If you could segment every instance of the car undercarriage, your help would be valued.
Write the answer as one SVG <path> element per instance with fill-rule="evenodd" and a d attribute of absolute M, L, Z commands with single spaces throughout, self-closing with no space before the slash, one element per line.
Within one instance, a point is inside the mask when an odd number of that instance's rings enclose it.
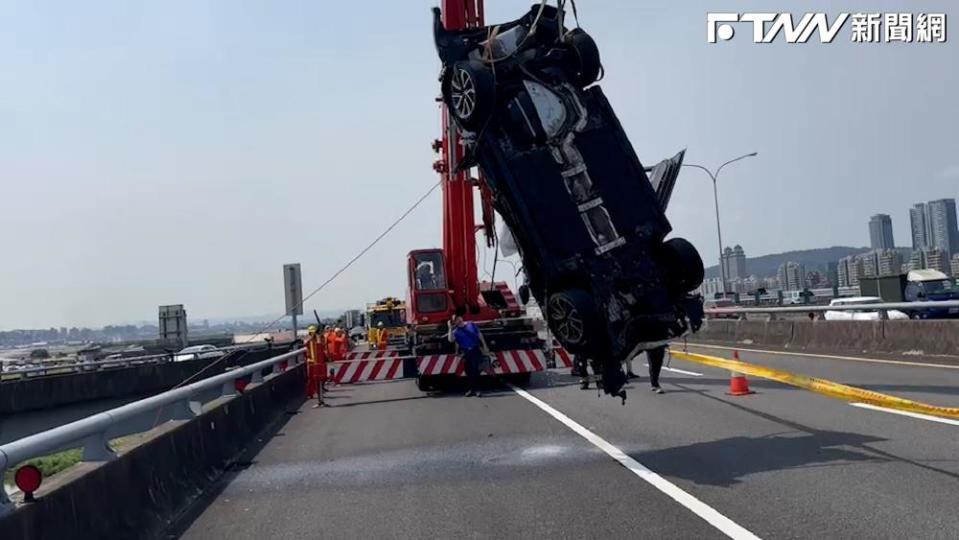
<path fill-rule="evenodd" d="M 672 229 L 664 213 L 682 162 L 684 151 L 650 169 L 642 165 L 598 83 L 603 71 L 597 45 L 581 28 L 566 29 L 563 10 L 541 4 L 514 22 L 459 31 L 445 31 L 436 14 L 434 37 L 443 68 L 440 76 L 442 95 L 466 148 L 460 169 L 478 165 L 494 206 L 507 225 L 522 259 L 529 293 L 542 305 L 547 324 L 562 346 L 574 354 L 586 356 L 600 368 L 605 393 L 625 398 L 622 361 L 700 328 L 703 312 L 701 297 L 694 292 L 703 281 L 703 263 L 695 247 L 682 238 L 666 238 Z"/>

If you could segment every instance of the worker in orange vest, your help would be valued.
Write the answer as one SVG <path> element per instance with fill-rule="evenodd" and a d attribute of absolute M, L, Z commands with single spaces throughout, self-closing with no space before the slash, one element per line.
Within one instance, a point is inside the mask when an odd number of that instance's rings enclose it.
<path fill-rule="evenodd" d="M 327 379 L 327 345 L 324 335 L 317 332 L 316 326 L 311 325 L 308 329 L 308 337 L 305 344 L 307 355 L 307 376 L 306 395 L 307 399 L 312 399 L 315 394 L 317 398 L 317 402 L 314 406 L 314 409 L 325 405 L 323 398 L 323 386 Z"/>
<path fill-rule="evenodd" d="M 382 322 L 379 322 L 377 335 L 376 346 L 377 350 L 385 350 L 388 345 L 388 333 L 384 326 Z"/>
<path fill-rule="evenodd" d="M 348 349 L 347 337 L 342 328 L 337 327 L 334 331 L 331 348 L 332 352 L 332 361 L 340 361 L 345 360 Z"/>
<path fill-rule="evenodd" d="M 333 341 L 333 331 L 330 325 L 326 325 L 324 328 L 322 335 L 323 335 L 323 341 L 325 345 L 325 349 L 327 353 L 328 358 L 332 359 L 333 355 L 332 347 Z"/>

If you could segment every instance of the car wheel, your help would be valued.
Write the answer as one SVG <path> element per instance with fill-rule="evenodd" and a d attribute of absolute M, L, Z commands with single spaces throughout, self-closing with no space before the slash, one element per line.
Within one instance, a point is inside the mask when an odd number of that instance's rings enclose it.
<path fill-rule="evenodd" d="M 664 242 L 663 247 L 670 273 L 670 279 L 684 292 L 692 291 L 700 286 L 704 279 L 704 264 L 696 248 L 688 240 L 681 238 L 674 238 Z"/>
<path fill-rule="evenodd" d="M 550 326 L 560 344 L 569 351 L 575 354 L 583 352 L 587 349 L 589 338 L 589 330 L 596 318 L 595 311 L 595 305 L 591 296 L 586 292 L 580 289 L 569 289 L 550 295 L 547 303 L 546 316 Z"/>
<path fill-rule="evenodd" d="M 454 64 L 451 71 L 448 87 L 447 103 L 450 111 L 462 127 L 469 130 L 475 130 L 483 126 L 492 110 L 495 92 L 493 78 L 491 72 L 484 67 L 475 65 L 465 60 Z"/>
<path fill-rule="evenodd" d="M 567 41 L 571 52 L 571 56 L 568 68 L 573 83 L 580 87 L 585 87 L 598 80 L 602 67 L 598 48 L 592 37 L 582 30 L 577 28 L 570 32 Z"/>

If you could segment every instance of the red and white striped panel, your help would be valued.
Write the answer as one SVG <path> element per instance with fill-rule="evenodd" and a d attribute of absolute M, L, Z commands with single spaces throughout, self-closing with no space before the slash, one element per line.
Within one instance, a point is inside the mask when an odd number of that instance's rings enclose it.
<path fill-rule="evenodd" d="M 506 308 L 502 310 L 508 316 L 513 317 L 518 316 L 523 312 L 523 308 L 519 303 L 509 286 L 506 282 L 498 282 L 491 284 L 485 281 L 480 284 L 484 289 L 494 288 L 499 291 L 502 295 L 506 304 Z"/>
<path fill-rule="evenodd" d="M 399 356 L 399 350 L 380 350 L 378 351 L 356 352 L 348 352 L 346 358 L 347 361 L 385 358 L 395 357 Z"/>
<path fill-rule="evenodd" d="M 378 381 L 402 378 L 403 374 L 403 358 L 381 358 L 374 359 L 329 363 L 334 372 L 332 379 L 336 384 L 350 384 L 369 381 Z"/>
<path fill-rule="evenodd" d="M 519 312 L 522 308 L 506 282 L 498 282 L 493 285 L 502 293 L 507 305 L 507 311 L 514 312 Z"/>
<path fill-rule="evenodd" d="M 560 346 L 554 347 L 554 354 L 555 364 L 557 368 L 565 367 L 566 368 L 572 368 L 573 366 L 574 356 L 570 353 Z"/>
<path fill-rule="evenodd" d="M 546 355 L 540 350 L 513 350 L 511 351 L 500 351 L 493 353 L 498 361 L 494 366 L 493 373 L 499 375 L 529 373 L 546 370 Z M 463 362 L 458 356 L 450 354 L 424 356 L 417 358 L 418 368 L 420 375 L 465 375 L 465 368 Z"/>
<path fill-rule="evenodd" d="M 429 355 L 418 357 L 417 360 L 418 371 L 421 376 L 426 375 L 463 375 L 465 374 L 463 361 L 457 356 L 452 354 L 442 354 L 438 355 Z"/>
<path fill-rule="evenodd" d="M 543 350 L 513 350 L 511 351 L 500 351 L 495 353 L 500 364 L 492 370 L 498 374 L 507 374 L 543 371 L 547 369 L 547 360 Z"/>

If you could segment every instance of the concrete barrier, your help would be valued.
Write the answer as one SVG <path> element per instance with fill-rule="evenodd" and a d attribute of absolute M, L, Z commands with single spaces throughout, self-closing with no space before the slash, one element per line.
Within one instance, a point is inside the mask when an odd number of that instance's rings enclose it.
<path fill-rule="evenodd" d="M 794 332 L 793 321 L 787 320 L 773 320 L 771 321 L 766 321 L 764 327 L 764 332 L 761 343 L 771 346 L 784 347 L 792 341 Z"/>
<path fill-rule="evenodd" d="M 204 359 L 176 362 L 137 365 L 98 371 L 62 374 L 11 381 L 0 383 L 0 415 L 50 408 L 87 401 L 132 396 L 141 396 L 167 390 L 189 378 L 194 377 L 211 364 L 215 366 L 205 370 L 197 380 L 221 373 L 229 366 L 246 365 L 272 357 L 287 351 L 286 347 L 269 349 L 263 348 L 251 350 L 222 362 L 217 359 Z"/>
<path fill-rule="evenodd" d="M 696 339 L 709 341 L 728 342 L 735 341 L 737 321 L 733 320 L 713 319 L 707 319 L 698 333 L 693 335 L 691 339 Z"/>
<path fill-rule="evenodd" d="M 887 321 L 884 325 L 884 344 L 888 350 L 899 352 L 906 352 L 926 354 L 959 356 L 959 321 L 949 320 L 914 320 L 912 321 Z"/>
<path fill-rule="evenodd" d="M 290 408 L 302 404 L 305 368 L 302 364 L 296 368 L 248 389 L 244 394 L 215 403 L 205 412 L 193 420 L 168 424 L 150 433 L 146 441 L 124 453 L 117 459 L 103 463 L 84 463 L 53 478 L 39 491 L 37 502 L 20 506 L 0 521 L 0 538 L 22 538 L 55 540 L 97 538 L 140 538 L 157 536 L 184 507 L 213 484 L 263 431 L 282 419 Z"/>
<path fill-rule="evenodd" d="M 770 347 L 816 351 L 896 353 L 959 356 L 959 320 L 830 321 L 788 320 L 761 321 L 757 320 L 714 320 L 707 321 L 700 333 L 691 336 L 690 341 L 732 344 L 736 343 Z"/>
<path fill-rule="evenodd" d="M 765 321 L 757 320 L 738 320 L 735 326 L 735 338 L 737 342 L 761 343 L 765 335 Z"/>

